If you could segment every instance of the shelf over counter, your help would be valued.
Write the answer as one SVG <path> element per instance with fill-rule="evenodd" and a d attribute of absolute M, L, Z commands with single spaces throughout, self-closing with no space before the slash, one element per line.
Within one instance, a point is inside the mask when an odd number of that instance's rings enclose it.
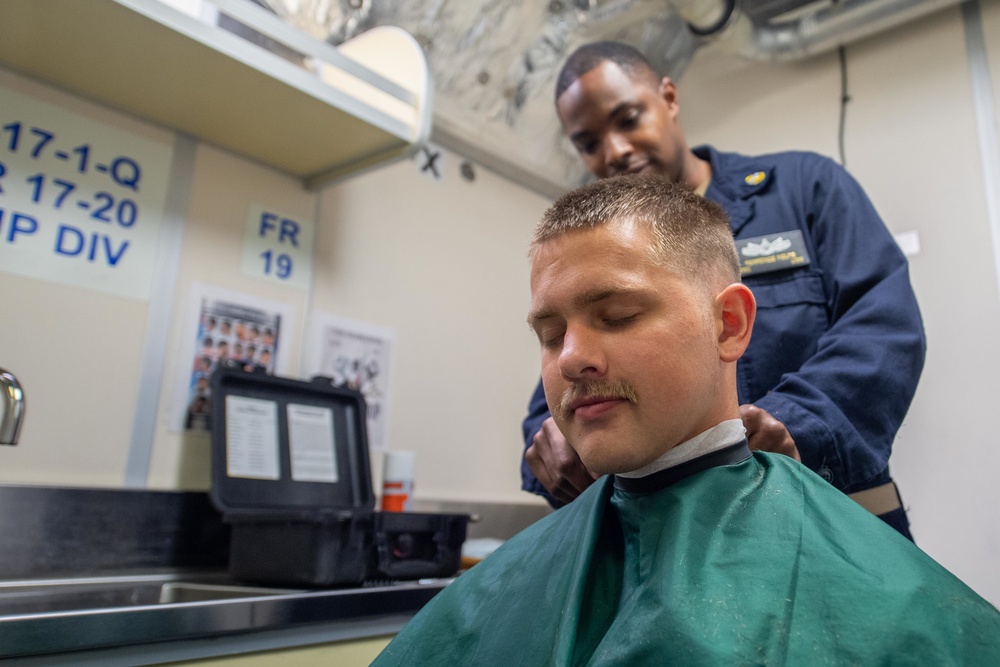
<path fill-rule="evenodd" d="M 409 156 L 430 134 L 432 86 L 425 56 L 415 40 L 402 29 L 380 26 L 335 48 L 298 30 L 253 3 L 242 0 L 187 0 L 190 14 L 158 0 L 5 0 L 0 21 L 0 63 L 98 102 L 203 140 L 302 179 L 306 187 L 315 187 L 391 160 Z"/>

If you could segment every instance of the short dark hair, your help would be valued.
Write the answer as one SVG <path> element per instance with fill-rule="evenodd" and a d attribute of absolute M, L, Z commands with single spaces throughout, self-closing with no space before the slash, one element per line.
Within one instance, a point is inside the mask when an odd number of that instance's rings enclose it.
<path fill-rule="evenodd" d="M 536 227 L 529 254 L 533 256 L 539 245 L 554 237 L 573 230 L 591 229 L 606 223 L 634 221 L 647 225 L 652 232 L 654 241 L 650 249 L 651 258 L 660 265 L 673 267 L 691 279 L 706 279 L 706 267 L 716 267 L 722 277 L 731 282 L 740 282 L 740 265 L 727 215 L 720 206 L 657 174 L 626 174 L 596 181 L 563 195 L 545 213 Z"/>
<path fill-rule="evenodd" d="M 637 49 L 625 43 L 612 41 L 600 41 L 586 44 L 577 48 L 568 58 L 562 67 L 557 78 L 555 93 L 555 97 L 557 101 L 564 91 L 582 76 L 604 63 L 609 61 L 615 64 L 632 79 L 638 81 L 645 80 L 655 86 L 660 78 L 647 58 Z"/>

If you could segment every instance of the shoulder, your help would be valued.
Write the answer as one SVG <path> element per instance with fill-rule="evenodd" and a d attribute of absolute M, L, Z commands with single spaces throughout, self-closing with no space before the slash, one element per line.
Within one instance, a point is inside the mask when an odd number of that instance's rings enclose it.
<path fill-rule="evenodd" d="M 838 163 L 829 157 L 818 153 L 807 151 L 783 151 L 750 158 L 771 167 L 786 180 L 793 176 L 806 180 L 830 180 L 838 178 L 847 174 L 846 170 Z"/>
<path fill-rule="evenodd" d="M 845 170 L 831 158 L 809 151 L 786 151 L 754 155 L 719 151 L 710 146 L 700 146 L 693 149 L 694 153 L 711 164 L 714 182 L 731 198 L 740 199 L 754 195 L 784 198 L 794 193 L 813 194 L 827 190 L 850 178 Z"/>
<path fill-rule="evenodd" d="M 696 154 L 705 159 L 710 159 L 714 168 L 724 172 L 732 170 L 743 171 L 750 169 L 777 169 L 781 170 L 843 172 L 843 167 L 829 157 L 812 151 L 784 151 L 752 155 L 747 155 L 739 153 L 719 151 L 709 146 L 703 146 L 695 149 Z"/>

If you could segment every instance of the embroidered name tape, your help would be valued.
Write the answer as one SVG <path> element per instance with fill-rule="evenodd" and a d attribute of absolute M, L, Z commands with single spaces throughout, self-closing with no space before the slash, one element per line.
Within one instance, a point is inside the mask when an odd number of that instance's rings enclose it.
<path fill-rule="evenodd" d="M 743 239 L 736 239 L 736 245 L 740 260 L 741 276 L 754 275 L 807 265 L 811 262 L 801 230 L 790 230 L 789 231 Z"/>

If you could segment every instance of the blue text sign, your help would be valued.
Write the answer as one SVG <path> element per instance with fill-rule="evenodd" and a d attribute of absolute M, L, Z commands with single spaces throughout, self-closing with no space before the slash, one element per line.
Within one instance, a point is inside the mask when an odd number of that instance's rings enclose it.
<path fill-rule="evenodd" d="M 148 300 L 173 148 L 0 86 L 0 270 L 32 278 L 91 289 L 140 300 Z"/>
<path fill-rule="evenodd" d="M 296 289 L 306 290 L 311 282 L 312 260 L 315 231 L 315 222 L 300 217 L 288 215 L 267 207 L 255 204 L 250 206 L 245 228 L 242 270 L 245 274 Z"/>

